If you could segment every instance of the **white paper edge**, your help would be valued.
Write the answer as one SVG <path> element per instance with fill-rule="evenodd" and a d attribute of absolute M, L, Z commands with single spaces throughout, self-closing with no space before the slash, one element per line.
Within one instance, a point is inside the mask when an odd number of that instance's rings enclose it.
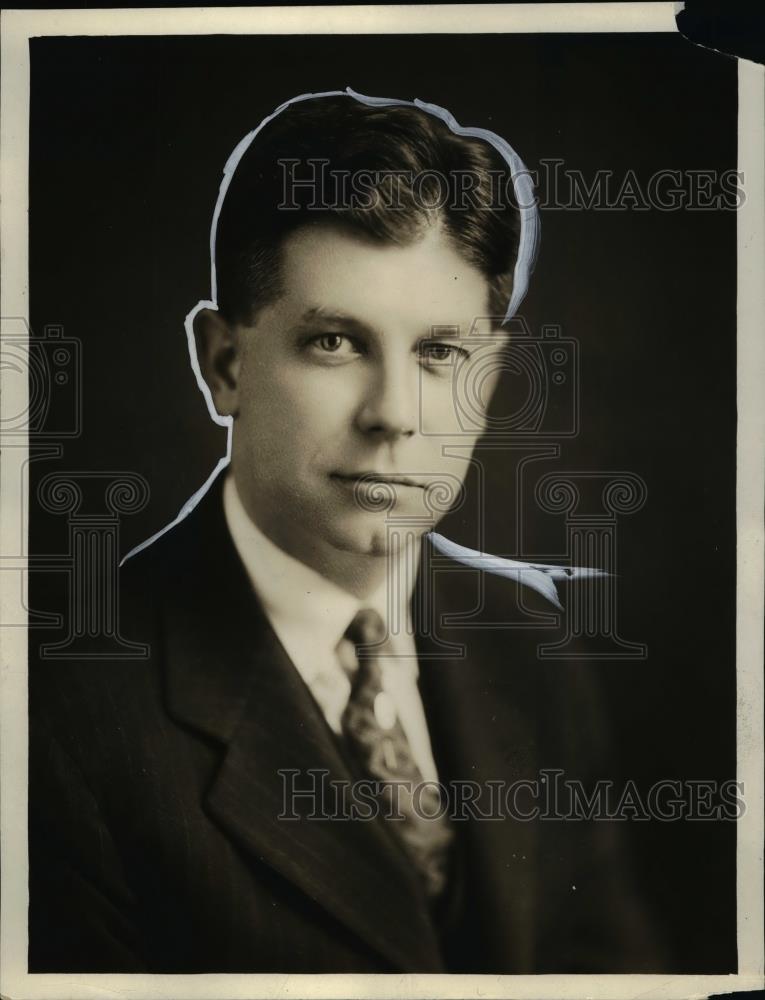
<path fill-rule="evenodd" d="M 739 974 L 727 976 L 630 976 L 262 975 L 30 975 L 26 974 L 27 804 L 26 636 L 23 629 L 3 629 L 0 650 L 1 861 L 3 876 L 0 916 L 0 990 L 5 997 L 35 1000 L 100 997 L 156 998 L 360 997 L 549 998 L 706 997 L 713 993 L 756 989 L 763 986 L 763 828 L 762 811 L 763 765 L 762 666 L 764 430 L 762 388 L 765 383 L 765 321 L 763 197 L 765 96 L 763 67 L 739 61 L 739 169 L 745 172 L 746 201 L 738 216 L 739 416 L 738 449 L 737 777 L 745 782 L 746 813 L 738 825 L 737 863 Z M 0 213 L 3 280 L 0 317 L 27 316 L 27 198 L 29 79 L 28 38 L 45 35 L 207 34 L 239 33 L 536 32 L 675 31 L 673 3 L 458 5 L 397 7 L 144 9 L 3 11 L 0 110 Z M 19 457 L 27 457 L 23 446 L 3 449 L 0 468 L 0 553 L 9 552 L 20 517 L 26 524 L 27 498 L 18 477 Z M 0 401 L 1 416 L 18 413 L 26 404 L 26 387 L 4 380 Z M 6 620 L 5 609 L 19 601 L 16 575 L 0 573 L 0 621 Z"/>

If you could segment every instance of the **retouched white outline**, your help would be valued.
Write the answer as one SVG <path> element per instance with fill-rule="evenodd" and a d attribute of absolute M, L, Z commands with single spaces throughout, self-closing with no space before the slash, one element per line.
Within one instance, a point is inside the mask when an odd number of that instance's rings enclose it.
<path fill-rule="evenodd" d="M 540 222 L 531 176 L 521 158 L 507 141 L 490 130 L 459 125 L 448 110 L 417 99 L 412 101 L 363 95 L 348 87 L 346 89 L 302 94 L 288 100 L 280 105 L 237 143 L 225 164 L 210 229 L 210 265 L 211 299 L 199 301 L 184 319 L 190 363 L 199 388 L 205 399 L 209 415 L 216 424 L 227 428 L 226 454 L 219 459 L 203 485 L 186 500 L 175 518 L 157 532 L 129 551 L 121 560 L 120 566 L 155 542 L 185 519 L 204 497 L 218 476 L 231 462 L 233 417 L 218 415 L 209 388 L 202 375 L 197 354 L 193 328 L 194 318 L 203 309 L 218 310 L 215 257 L 217 226 L 224 201 L 233 176 L 243 156 L 262 129 L 289 106 L 299 102 L 337 96 L 347 96 L 370 106 L 414 106 L 442 120 L 456 134 L 483 139 L 498 151 L 510 168 L 521 221 L 518 253 L 514 269 L 513 288 L 505 317 L 505 323 L 514 315 L 528 290 L 530 278 L 539 250 L 540 240 Z M 536 577 L 534 567 L 525 565 L 521 582 L 534 586 Z M 549 596 L 550 581 L 546 580 L 534 588 Z M 464 550 L 471 562 L 484 554 L 473 550 Z M 508 562 L 508 568 L 519 569 L 521 564 Z M 492 557 L 494 566 L 503 561 L 498 557 Z M 551 600 L 558 608 L 557 594 Z"/>

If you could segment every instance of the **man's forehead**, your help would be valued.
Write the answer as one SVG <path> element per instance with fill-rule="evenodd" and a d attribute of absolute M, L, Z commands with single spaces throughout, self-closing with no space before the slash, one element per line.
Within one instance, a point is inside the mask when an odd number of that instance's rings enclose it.
<path fill-rule="evenodd" d="M 404 246 L 361 239 L 329 227 L 321 226 L 299 231 L 288 239 L 283 247 L 282 276 L 286 302 L 294 322 L 307 323 L 323 321 L 344 325 L 362 324 L 370 328 L 381 328 L 395 321 L 424 324 L 451 324 L 469 327 L 477 316 L 486 314 L 490 286 L 482 273 L 459 255 L 442 233 L 434 229 L 418 241 Z"/>

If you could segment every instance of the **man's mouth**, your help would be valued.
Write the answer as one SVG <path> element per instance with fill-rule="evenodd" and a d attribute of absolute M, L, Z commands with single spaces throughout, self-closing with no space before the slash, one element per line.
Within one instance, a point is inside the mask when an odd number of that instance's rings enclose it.
<path fill-rule="evenodd" d="M 373 471 L 360 471 L 348 473 L 332 473 L 330 477 L 351 486 L 358 484 L 368 484 L 372 486 L 376 484 L 386 484 L 424 489 L 427 484 L 425 477 L 418 481 L 412 477 L 393 473 L 381 473 Z"/>

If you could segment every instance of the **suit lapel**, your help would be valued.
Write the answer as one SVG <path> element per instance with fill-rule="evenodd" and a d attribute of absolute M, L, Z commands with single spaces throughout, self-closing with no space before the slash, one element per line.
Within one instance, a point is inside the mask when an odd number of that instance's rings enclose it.
<path fill-rule="evenodd" d="M 334 811 L 330 781 L 349 782 L 353 779 L 322 713 L 268 623 L 233 546 L 226 527 L 218 483 L 179 528 L 177 570 L 166 592 L 164 614 L 167 710 L 176 720 L 221 743 L 222 763 L 206 796 L 206 808 L 217 823 L 249 854 L 276 870 L 394 966 L 404 971 L 438 971 L 441 966 L 435 933 L 412 867 L 379 821 L 321 819 L 321 814 Z M 289 788 L 304 790 L 314 787 L 318 796 L 289 796 Z"/>

